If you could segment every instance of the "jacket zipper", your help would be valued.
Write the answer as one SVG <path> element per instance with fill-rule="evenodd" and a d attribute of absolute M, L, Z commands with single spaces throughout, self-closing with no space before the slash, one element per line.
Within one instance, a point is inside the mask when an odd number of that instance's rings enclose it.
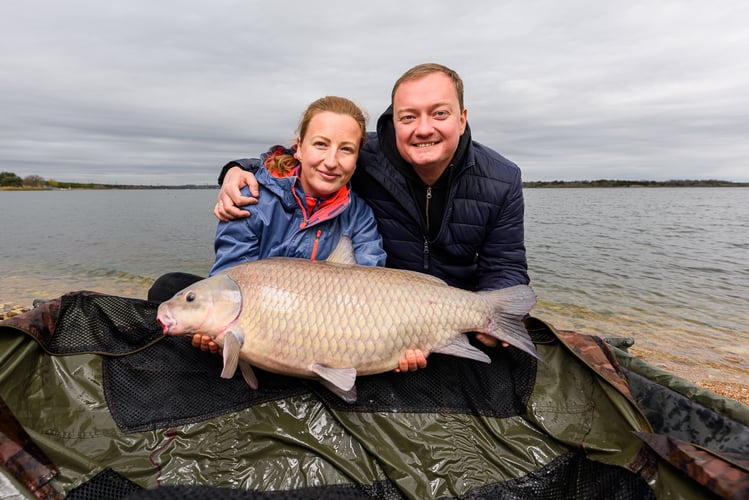
<path fill-rule="evenodd" d="M 423 267 L 425 271 L 429 269 L 429 253 L 430 253 L 428 237 L 430 229 L 429 209 L 430 201 L 432 197 L 432 187 L 428 185 L 426 193 L 425 213 L 426 233 L 424 239 L 424 244 L 423 255 L 424 259 L 423 263 Z"/>
<path fill-rule="evenodd" d="M 427 186 L 426 197 L 425 210 L 426 232 L 428 236 L 430 229 L 429 209 L 430 201 L 432 197 L 432 190 L 431 186 Z"/>

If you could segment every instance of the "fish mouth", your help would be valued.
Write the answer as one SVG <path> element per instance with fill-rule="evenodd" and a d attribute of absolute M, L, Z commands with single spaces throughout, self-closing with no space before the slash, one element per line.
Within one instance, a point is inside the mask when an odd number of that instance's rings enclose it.
<path fill-rule="evenodd" d="M 156 320 L 160 326 L 162 330 L 163 335 L 167 336 L 171 334 L 173 329 L 176 325 L 176 321 L 172 317 L 167 314 L 161 314 L 161 313 L 157 315 Z"/>

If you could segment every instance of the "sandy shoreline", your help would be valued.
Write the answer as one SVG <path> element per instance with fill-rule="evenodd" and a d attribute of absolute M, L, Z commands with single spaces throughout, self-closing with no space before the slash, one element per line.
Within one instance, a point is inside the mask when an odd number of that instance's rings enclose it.
<path fill-rule="evenodd" d="M 749 406 L 749 385 L 734 382 L 715 380 L 707 380 L 699 377 L 695 372 L 691 374 L 676 374 L 704 388 L 722 396 L 733 399 L 745 405 Z M 2 320 L 29 311 L 31 307 L 0 303 L 0 320 Z M 651 363 L 658 360 L 661 356 L 657 353 L 639 349 L 635 347 L 630 351 L 635 355 Z"/>

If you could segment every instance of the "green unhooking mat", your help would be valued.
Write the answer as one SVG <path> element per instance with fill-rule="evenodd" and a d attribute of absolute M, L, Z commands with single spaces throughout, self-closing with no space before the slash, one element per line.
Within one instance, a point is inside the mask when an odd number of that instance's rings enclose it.
<path fill-rule="evenodd" d="M 745 448 L 734 434 L 721 438 L 717 451 L 655 432 L 629 390 L 628 374 L 600 339 L 556 330 L 534 317 L 526 322 L 544 361 L 538 362 L 514 349 L 484 349 L 493 361 L 489 364 L 434 354 L 425 370 L 404 374 L 387 373 L 357 379 L 358 401 L 347 405 L 315 382 L 258 371 L 260 390 L 251 391 L 239 376 L 231 380 L 220 379 L 221 358 L 192 348 L 187 338 L 164 338 L 155 319 L 155 306 L 147 301 L 78 291 L 0 323 L 0 394 L 7 404 L 2 412 L 15 422 L 15 434 L 3 422 L 0 445 L 4 467 L 0 490 L 47 488 L 69 498 L 641 498 L 669 497 L 702 498 L 711 494 L 727 497 L 749 491 Z M 16 457 L 31 450 L 46 465 L 46 475 L 19 474 Z M 686 457 L 710 457 L 709 476 L 692 461 L 684 473 Z M 739 435 L 747 429 L 745 423 L 723 416 Z"/>

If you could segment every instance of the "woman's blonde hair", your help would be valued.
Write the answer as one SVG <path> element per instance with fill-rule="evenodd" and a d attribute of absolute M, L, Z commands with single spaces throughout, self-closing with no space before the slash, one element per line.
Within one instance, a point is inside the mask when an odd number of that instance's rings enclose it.
<path fill-rule="evenodd" d="M 336 96 L 326 96 L 311 103 L 307 108 L 303 114 L 298 127 L 299 138 L 303 140 L 305 136 L 310 122 L 313 117 L 319 113 L 324 112 L 331 112 L 351 116 L 358 124 L 361 132 L 359 145 L 360 149 L 366 142 L 367 138 L 366 127 L 367 117 L 366 113 L 353 102 L 347 98 Z M 281 177 L 286 176 L 295 169 L 299 162 L 292 154 L 281 154 L 277 155 L 271 155 L 265 159 L 265 166 L 273 175 Z"/>

